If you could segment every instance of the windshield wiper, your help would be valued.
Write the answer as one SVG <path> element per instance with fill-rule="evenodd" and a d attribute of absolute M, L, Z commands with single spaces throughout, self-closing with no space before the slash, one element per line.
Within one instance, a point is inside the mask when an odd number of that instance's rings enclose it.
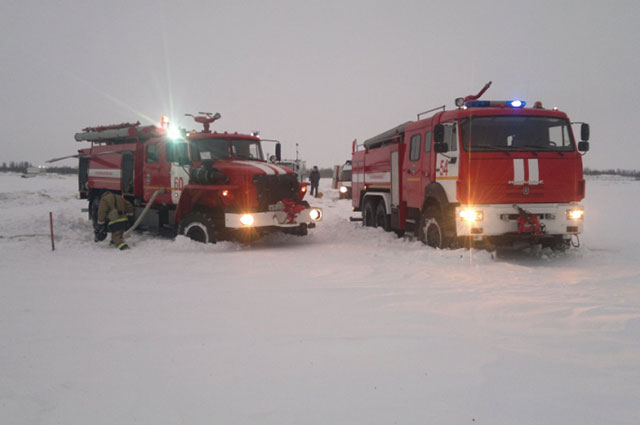
<path fill-rule="evenodd" d="M 484 144 L 472 144 L 471 149 L 472 150 L 475 148 L 486 149 L 486 150 L 503 152 L 504 153 L 508 156 L 510 156 L 509 148 L 510 149 L 512 148 L 508 146 L 499 146 Z"/>

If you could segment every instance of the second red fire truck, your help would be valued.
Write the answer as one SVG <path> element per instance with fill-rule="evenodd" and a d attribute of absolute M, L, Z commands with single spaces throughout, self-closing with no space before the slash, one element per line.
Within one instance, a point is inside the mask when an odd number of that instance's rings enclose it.
<path fill-rule="evenodd" d="M 556 109 L 545 109 L 539 101 L 530 108 L 521 100 L 503 101 L 478 100 L 490 83 L 478 94 L 456 99 L 457 110 L 445 110 L 444 106 L 431 116 L 402 124 L 367 140 L 360 147 L 354 143 L 352 157 L 353 209 L 361 212 L 364 226 L 375 226 L 401 233 L 412 231 L 427 245 L 440 248 L 480 242 L 488 246 L 519 246 L 533 243 L 560 249 L 568 247 L 582 231 L 584 210 L 579 202 L 586 196 L 581 153 L 589 150 L 589 125 L 581 122 L 579 143 L 575 140 L 571 122 L 566 114 Z"/>

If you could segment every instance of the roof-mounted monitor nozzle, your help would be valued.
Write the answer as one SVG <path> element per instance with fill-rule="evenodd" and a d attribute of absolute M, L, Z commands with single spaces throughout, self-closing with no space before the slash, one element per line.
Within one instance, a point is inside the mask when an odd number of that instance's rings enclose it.
<path fill-rule="evenodd" d="M 204 129 L 203 130 L 204 133 L 210 133 L 210 124 L 217 120 L 217 119 L 221 118 L 221 114 L 217 113 L 213 114 L 208 112 L 197 112 L 202 115 L 195 116 L 192 114 L 185 114 L 185 116 L 189 116 L 193 117 L 196 122 L 203 124 Z"/>
<path fill-rule="evenodd" d="M 455 105 L 459 108 L 463 107 L 464 106 L 466 102 L 475 100 L 481 97 L 491 85 L 493 83 L 490 81 L 475 95 L 469 95 L 463 98 L 461 97 L 455 99 Z"/>

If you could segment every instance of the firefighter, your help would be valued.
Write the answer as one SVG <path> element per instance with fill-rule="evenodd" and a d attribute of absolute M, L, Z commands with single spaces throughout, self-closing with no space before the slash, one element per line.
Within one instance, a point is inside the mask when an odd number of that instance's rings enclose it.
<path fill-rule="evenodd" d="M 317 166 L 314 166 L 312 171 L 309 176 L 309 178 L 311 185 L 311 195 L 315 197 L 319 196 L 318 195 L 318 187 L 320 178 L 320 174 Z"/>
<path fill-rule="evenodd" d="M 96 242 L 105 239 L 107 230 L 112 234 L 111 242 L 118 250 L 124 250 L 129 248 L 123 237 L 124 232 L 128 226 L 128 218 L 134 215 L 134 209 L 132 204 L 121 195 L 107 191 L 103 193 L 99 201 L 97 218 L 98 228 L 96 231 Z"/>

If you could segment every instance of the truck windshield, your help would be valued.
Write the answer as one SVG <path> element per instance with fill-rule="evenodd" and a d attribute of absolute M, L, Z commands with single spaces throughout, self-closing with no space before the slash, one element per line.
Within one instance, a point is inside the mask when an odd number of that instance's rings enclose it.
<path fill-rule="evenodd" d="M 256 140 L 240 139 L 233 139 L 232 141 L 233 157 L 239 159 L 245 159 L 264 160 L 263 154 L 260 142 Z"/>
<path fill-rule="evenodd" d="M 209 139 L 197 139 L 192 141 L 192 153 L 194 161 L 224 159 L 230 159 L 230 154 L 229 141 L 225 139 L 213 138 Z"/>
<path fill-rule="evenodd" d="M 340 182 L 341 181 L 351 181 L 352 175 L 352 170 L 351 166 L 344 166 L 341 170 L 339 177 Z"/>
<path fill-rule="evenodd" d="M 574 144 L 569 122 L 563 118 L 532 116 L 483 116 L 462 119 L 459 123 L 462 143 L 465 150 L 469 152 L 469 146 L 474 151 L 557 151 L 565 152 L 574 150 Z"/>

